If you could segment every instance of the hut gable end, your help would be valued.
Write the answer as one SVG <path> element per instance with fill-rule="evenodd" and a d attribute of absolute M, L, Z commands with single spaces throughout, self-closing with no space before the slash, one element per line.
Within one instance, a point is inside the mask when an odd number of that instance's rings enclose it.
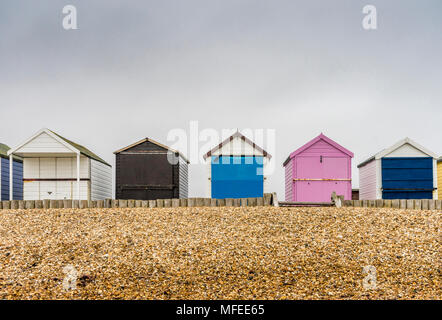
<path fill-rule="evenodd" d="M 385 155 L 384 157 L 428 157 L 429 155 L 423 152 L 412 145 L 408 143 L 405 143 L 398 148 Z"/>
<path fill-rule="evenodd" d="M 122 153 L 127 153 L 134 152 L 138 153 L 138 152 L 142 153 L 147 152 L 165 152 L 169 151 L 165 148 L 164 148 L 147 140 L 143 142 L 130 148 L 123 151 Z"/>
<path fill-rule="evenodd" d="M 43 152 L 48 153 L 46 152 L 63 153 L 72 153 L 74 148 L 70 148 L 53 137 L 48 134 L 47 132 L 43 131 L 33 138 L 28 141 L 17 149 L 14 153 L 38 153 Z"/>
<path fill-rule="evenodd" d="M 307 156 L 311 155 L 312 156 L 321 156 L 319 155 L 336 156 L 345 155 L 344 153 L 335 147 L 331 144 L 322 139 L 321 139 L 316 142 L 301 152 L 300 154 Z"/>
<path fill-rule="evenodd" d="M 341 155 L 346 155 L 353 158 L 354 154 L 350 151 L 340 145 L 323 134 L 321 134 L 304 145 L 295 151 L 290 155 L 290 159 L 302 153 L 304 154 L 317 155 L 334 155 L 332 154 Z"/>

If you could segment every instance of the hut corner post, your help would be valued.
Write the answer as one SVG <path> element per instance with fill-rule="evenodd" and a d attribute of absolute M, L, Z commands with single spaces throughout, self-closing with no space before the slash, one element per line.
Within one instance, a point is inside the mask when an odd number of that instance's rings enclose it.
<path fill-rule="evenodd" d="M 80 154 L 78 151 L 77 156 L 77 197 L 79 201 L 80 199 Z"/>
<path fill-rule="evenodd" d="M 13 155 L 11 152 L 9 159 L 9 176 L 10 180 L 9 185 L 9 196 L 11 202 L 13 199 Z"/>

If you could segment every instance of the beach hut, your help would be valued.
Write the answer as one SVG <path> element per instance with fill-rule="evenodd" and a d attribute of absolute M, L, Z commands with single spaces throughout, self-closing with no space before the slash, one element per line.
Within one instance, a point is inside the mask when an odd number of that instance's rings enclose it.
<path fill-rule="evenodd" d="M 321 133 L 321 134 L 290 154 L 283 165 L 285 169 L 285 200 L 291 202 L 330 202 L 332 192 L 334 191 L 338 195 L 343 195 L 345 200 L 352 200 L 352 195 L 351 162 L 353 157 L 353 153 Z"/>
<path fill-rule="evenodd" d="M 392 146 L 377 153 L 358 165 L 360 186 L 360 200 L 388 199 L 437 199 L 437 174 L 436 170 L 437 160 L 437 156 L 432 152 L 423 147 L 409 138 L 405 138 Z"/>
<path fill-rule="evenodd" d="M 437 167 L 437 171 L 438 189 L 438 199 L 442 199 L 442 158 L 441 156 L 438 160 Z"/>
<path fill-rule="evenodd" d="M 0 143 L 0 201 L 10 200 L 10 180 L 9 173 L 11 169 L 7 153 L 10 149 L 7 145 Z M 12 162 L 13 178 L 13 193 L 12 200 L 23 200 L 23 160 L 17 157 L 14 157 Z"/>
<path fill-rule="evenodd" d="M 208 196 L 215 199 L 236 198 L 263 197 L 263 193 L 266 192 L 267 178 L 265 175 L 271 156 L 264 150 L 238 131 L 208 152 L 203 156 L 208 170 L 207 191 Z"/>
<path fill-rule="evenodd" d="M 135 143 L 114 152 L 116 156 L 116 199 L 123 199 L 150 200 L 161 199 L 188 198 L 188 160 L 179 152 L 149 138 L 145 138 Z"/>
<path fill-rule="evenodd" d="M 78 200 L 101 200 L 107 198 L 112 198 L 112 170 L 110 165 L 88 149 L 63 137 L 48 129 L 42 129 L 23 143 L 7 152 L 9 157 L 17 156 L 23 158 L 23 188 L 24 200 L 42 200 L 46 199 L 53 200 L 73 199 Z M 14 179 L 11 174 L 10 179 Z"/>

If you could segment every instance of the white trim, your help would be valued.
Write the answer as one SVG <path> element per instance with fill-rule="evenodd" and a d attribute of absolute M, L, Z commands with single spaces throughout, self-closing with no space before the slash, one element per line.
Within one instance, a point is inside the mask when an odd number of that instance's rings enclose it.
<path fill-rule="evenodd" d="M 438 180 L 437 159 L 433 159 L 433 188 L 434 186 L 433 194 L 433 198 L 434 200 L 438 200 Z"/>
<path fill-rule="evenodd" d="M 78 153 L 77 156 L 77 194 L 78 200 L 81 200 L 80 189 L 80 153 Z"/>
<path fill-rule="evenodd" d="M 406 144 L 409 144 L 420 151 L 435 159 L 439 158 L 436 154 L 425 148 L 419 144 L 407 137 L 406 138 L 401 140 L 392 146 L 379 152 L 375 155 L 375 158 L 378 159 L 382 158 L 386 156 L 402 146 Z"/>
<path fill-rule="evenodd" d="M 375 199 L 383 199 L 382 188 L 382 163 L 381 159 L 377 159 L 376 162 L 376 195 Z"/>
<path fill-rule="evenodd" d="M 12 202 L 13 198 L 13 156 L 12 153 L 9 157 L 9 176 L 10 180 L 9 185 L 10 183 L 9 187 L 10 199 Z"/>
<path fill-rule="evenodd" d="M 47 134 L 67 148 L 73 152 L 78 154 L 81 152 L 80 151 L 56 135 L 48 129 L 47 128 L 43 128 L 30 138 L 21 144 L 15 147 L 10 149 L 7 154 L 9 155 L 13 154 L 18 150 L 36 138 L 43 133 Z"/>

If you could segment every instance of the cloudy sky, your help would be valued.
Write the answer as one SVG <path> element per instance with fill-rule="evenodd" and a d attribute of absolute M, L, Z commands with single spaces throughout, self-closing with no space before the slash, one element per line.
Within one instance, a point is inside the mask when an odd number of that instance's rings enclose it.
<path fill-rule="evenodd" d="M 354 188 L 359 184 L 356 165 L 367 157 L 407 136 L 438 154 L 442 154 L 442 2 L 438 0 L 369 0 L 321 0 L 159 0 L 153 1 L 99 0 L 1 0 L 0 8 L 0 142 L 15 146 L 45 126 L 68 138 L 86 146 L 114 165 L 114 151 L 147 136 L 166 144 L 169 130 L 179 128 L 188 130 L 190 121 L 198 121 L 200 129 L 212 128 L 218 130 L 231 128 L 276 129 L 275 163 L 276 169 L 270 180 L 270 188 L 283 196 L 284 190 L 282 163 L 288 154 L 322 132 L 355 153 L 353 168 Z M 191 165 L 190 190 L 192 196 L 204 195 L 205 172 L 201 165 Z M 362 8 L 369 3 L 377 7 L 378 29 L 369 31 L 362 29 Z M 63 7 L 69 3 L 77 8 L 78 30 L 63 30 Z"/>

